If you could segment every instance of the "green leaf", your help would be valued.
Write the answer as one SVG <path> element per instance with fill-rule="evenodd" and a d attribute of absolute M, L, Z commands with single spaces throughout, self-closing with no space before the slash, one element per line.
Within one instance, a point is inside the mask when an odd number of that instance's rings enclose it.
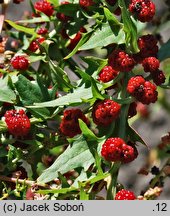
<path fill-rule="evenodd" d="M 87 100 L 92 98 L 93 97 L 92 93 L 91 88 L 83 88 L 85 87 L 77 89 L 72 93 L 70 93 L 64 96 L 60 97 L 55 100 L 49 101 L 50 102 L 39 103 L 35 103 L 35 104 L 34 108 L 43 107 L 54 107 L 67 105 L 71 105 L 77 103 L 82 103 L 83 100 Z"/>
<path fill-rule="evenodd" d="M 65 59 L 67 59 L 71 57 L 75 54 L 76 54 L 80 47 L 82 47 L 83 43 L 84 45 L 85 43 L 89 38 L 91 36 L 92 32 L 90 32 L 82 34 L 82 38 L 81 39 L 71 53 L 64 58 Z"/>
<path fill-rule="evenodd" d="M 96 72 L 100 72 L 101 71 L 103 67 L 107 65 L 108 61 L 107 59 L 103 59 L 92 56 L 85 56 L 87 57 L 82 57 L 82 60 L 88 64 L 88 68 L 86 69 L 86 73 L 90 74 L 88 75 L 93 75 L 95 71 Z"/>
<path fill-rule="evenodd" d="M 126 35 L 126 45 L 128 46 L 130 45 L 132 49 L 132 51 L 136 53 L 140 51 L 139 50 L 137 42 L 137 28 L 133 22 L 130 16 L 129 12 L 127 8 L 124 0 L 119 0 L 119 6 L 121 7 L 122 13 L 122 18 L 124 25 L 124 31 Z"/>
<path fill-rule="evenodd" d="M 85 122 L 80 119 L 79 120 L 79 125 L 82 132 L 87 141 L 97 141 L 98 140 L 98 136 L 97 138 L 96 136 L 87 126 Z"/>
<path fill-rule="evenodd" d="M 70 188 L 54 189 L 44 190 L 38 190 L 37 192 L 41 194 L 50 194 L 48 193 L 55 194 L 66 194 L 70 192 L 77 191 L 78 189 L 74 187 L 71 186 Z"/>
<path fill-rule="evenodd" d="M 90 165 L 94 163 L 94 158 L 89 149 L 89 147 L 84 137 L 83 136 L 79 136 L 63 153 L 64 154 L 61 154 L 53 164 L 52 166 L 51 166 L 42 173 L 42 174 L 37 180 L 38 183 L 46 183 L 51 181 L 58 177 L 58 176 L 59 171 L 62 175 L 63 174 L 73 169 L 80 167 L 84 168 L 86 171 L 90 166 Z"/>
<path fill-rule="evenodd" d="M 170 47 L 170 39 L 164 44 L 163 44 L 159 50 L 158 55 L 158 59 L 161 61 L 166 60 L 164 59 L 170 58 L 170 51 L 169 53 Z"/>
<path fill-rule="evenodd" d="M 7 23 L 17 30 L 23 32 L 27 34 L 29 34 L 35 37 L 38 37 L 38 34 L 36 33 L 34 28 L 30 28 L 19 25 L 14 22 L 10 20 L 5 20 Z"/>
<path fill-rule="evenodd" d="M 1 120 L 0 121 L 0 133 L 6 132 L 7 130 L 7 126 L 5 122 Z"/>
<path fill-rule="evenodd" d="M 63 13 L 68 16 L 75 16 L 76 13 L 79 8 L 79 5 L 78 4 L 74 4 L 70 3 L 71 4 L 63 4 L 58 7 L 57 8 L 57 12 Z"/>
<path fill-rule="evenodd" d="M 48 0 L 48 2 L 52 3 L 54 6 L 59 6 L 59 0 Z"/>
<path fill-rule="evenodd" d="M 112 14 L 108 8 L 104 8 L 104 13 L 108 21 L 109 22 L 111 27 L 116 25 L 120 27 L 123 26 L 114 15 L 113 12 Z"/>
<path fill-rule="evenodd" d="M 90 38 L 79 50 L 87 50 L 99 47 L 104 47 L 110 44 L 114 43 L 121 44 L 125 43 L 125 35 L 123 30 L 121 29 L 117 33 L 117 29 L 116 27 L 115 32 L 113 31 L 108 22 L 102 24 L 101 28 L 98 28 L 93 34 Z"/>
<path fill-rule="evenodd" d="M 14 103 L 15 99 L 16 101 L 16 96 L 14 92 L 14 91 L 11 90 L 7 84 L 7 81 L 2 79 L 0 79 L 0 102 L 3 102 Z"/>
<path fill-rule="evenodd" d="M 101 93 L 100 92 L 98 88 L 94 79 L 92 78 L 91 77 L 92 87 L 93 98 L 96 99 L 104 100 L 105 99 Z"/>
<path fill-rule="evenodd" d="M 56 84 L 57 81 L 58 87 L 59 89 L 63 91 L 67 92 L 74 87 L 72 86 L 68 77 L 65 71 L 57 65 L 55 64 L 51 61 L 50 60 L 49 64 L 53 77 L 53 82 Z"/>
<path fill-rule="evenodd" d="M 33 103 L 37 102 L 41 102 L 45 100 L 45 96 L 43 89 L 42 89 L 37 85 L 39 84 L 34 84 L 22 75 L 20 75 L 18 76 L 18 80 L 15 84 L 15 86 L 18 92 L 24 106 L 32 105 Z M 40 108 L 42 109 L 31 109 L 34 114 L 39 116 L 42 117 L 46 118 L 50 116 L 50 114 L 49 110 L 45 108 Z"/>

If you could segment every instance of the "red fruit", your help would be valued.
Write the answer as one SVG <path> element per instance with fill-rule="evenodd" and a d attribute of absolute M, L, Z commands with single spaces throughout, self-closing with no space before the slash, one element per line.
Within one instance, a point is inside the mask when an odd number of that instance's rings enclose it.
<path fill-rule="evenodd" d="M 65 110 L 64 113 L 64 117 L 63 117 L 61 122 L 60 125 L 60 129 L 62 133 L 66 136 L 70 137 L 71 138 L 78 134 L 82 133 L 81 132 L 79 125 L 78 119 L 84 120 L 83 121 L 87 124 L 89 123 L 88 119 L 86 117 L 80 109 L 72 109 L 68 110 Z"/>
<path fill-rule="evenodd" d="M 137 19 L 141 21 L 142 22 L 150 22 L 153 18 L 155 14 L 155 4 L 150 0 L 131 0 L 131 2 L 129 6 L 129 11 L 137 16 Z"/>
<path fill-rule="evenodd" d="M 123 163 L 128 163 L 134 160 L 137 156 L 138 155 L 137 150 L 135 146 L 133 146 L 126 144 L 124 140 L 120 138 L 116 137 L 117 138 L 108 138 L 102 146 L 101 154 L 104 158 L 105 160 L 114 162 L 119 161 Z"/>
<path fill-rule="evenodd" d="M 59 13 L 59 11 L 56 15 L 58 19 L 64 22 L 68 22 L 66 21 L 70 20 L 71 17 L 64 14 L 65 13 Z M 62 4 L 60 5 L 71 4 L 69 2 L 65 1 L 60 3 Z"/>
<path fill-rule="evenodd" d="M 136 77 L 132 77 L 129 81 L 127 86 L 127 90 L 130 94 L 134 95 L 136 92 L 136 90 L 139 94 L 140 90 L 140 87 L 142 87 L 142 90 L 141 90 L 143 93 L 143 86 L 145 82 L 145 79 L 141 76 L 134 76 Z"/>
<path fill-rule="evenodd" d="M 140 50 L 139 56 L 140 54 L 141 58 L 151 57 L 155 57 L 157 56 L 158 48 L 157 43 L 157 39 L 152 35 L 148 34 L 138 38 L 138 46 Z"/>
<path fill-rule="evenodd" d="M 156 87 L 156 86 L 150 82 L 145 80 L 142 76 L 135 76 L 137 77 L 132 77 L 129 81 L 127 87 L 127 91 L 139 101 L 143 103 L 144 104 L 148 104 L 156 102 L 158 93 L 157 94 Z"/>
<path fill-rule="evenodd" d="M 106 66 L 100 71 L 98 80 L 105 83 L 110 81 L 114 79 L 118 74 L 119 72 L 115 70 L 110 66 Z"/>
<path fill-rule="evenodd" d="M 118 103 L 114 101 L 109 99 L 106 99 L 102 101 L 98 101 L 94 104 L 92 114 L 93 120 L 96 125 L 106 126 L 112 123 L 119 115 L 121 107 Z"/>
<path fill-rule="evenodd" d="M 26 114 L 25 115 L 25 111 L 21 109 L 22 110 L 16 111 L 18 110 L 12 110 L 6 111 L 5 116 L 4 114 L 6 125 L 7 123 L 8 130 L 12 135 L 17 136 L 24 136 L 28 134 L 30 130 L 30 125 L 31 127 L 30 121 Z"/>
<path fill-rule="evenodd" d="M 79 3 L 81 7 L 85 7 L 85 8 L 93 5 L 94 4 L 93 0 L 79 0 Z"/>
<path fill-rule="evenodd" d="M 45 40 L 45 38 L 43 37 L 41 37 L 37 39 L 32 41 L 30 44 L 29 48 L 28 49 L 32 52 L 37 52 L 35 51 L 39 49 L 39 44 L 43 43 Z"/>
<path fill-rule="evenodd" d="M 47 29 L 43 27 L 42 27 L 38 29 L 37 32 L 39 35 L 44 35 L 48 33 L 48 29 Z"/>
<path fill-rule="evenodd" d="M 158 70 L 160 63 L 158 59 L 154 57 L 147 57 L 149 58 L 145 58 L 142 62 L 142 65 L 144 69 L 145 72 L 156 72 L 154 71 Z"/>
<path fill-rule="evenodd" d="M 11 60 L 11 65 L 12 65 L 14 69 L 19 70 L 27 70 L 29 65 L 28 59 L 23 56 L 14 56 Z"/>
<path fill-rule="evenodd" d="M 121 190 L 116 194 L 115 199 L 116 200 L 135 200 L 136 198 L 135 194 L 131 191 L 123 189 Z"/>
<path fill-rule="evenodd" d="M 109 57 L 109 63 L 113 68 L 114 69 L 118 71 L 127 72 L 131 71 L 133 68 L 135 64 L 135 62 L 132 56 L 131 56 L 125 52 L 119 49 L 118 50 L 114 50 L 110 56 Z"/>
<path fill-rule="evenodd" d="M 165 73 L 164 75 L 163 71 L 159 70 L 155 71 L 151 74 L 151 75 L 154 83 L 158 86 L 164 83 L 166 79 L 165 77 Z"/>
<path fill-rule="evenodd" d="M 39 12 L 41 12 L 45 14 L 50 17 L 53 13 L 54 11 L 54 10 L 53 6 L 50 4 L 51 3 L 46 0 L 40 0 L 34 4 L 34 8 Z"/>
<path fill-rule="evenodd" d="M 73 39 L 70 39 L 70 44 L 68 46 L 69 49 L 72 50 L 74 49 L 82 37 L 82 33 L 85 33 L 86 31 L 87 30 L 83 27 L 81 28 L 80 29 L 80 30 Z"/>

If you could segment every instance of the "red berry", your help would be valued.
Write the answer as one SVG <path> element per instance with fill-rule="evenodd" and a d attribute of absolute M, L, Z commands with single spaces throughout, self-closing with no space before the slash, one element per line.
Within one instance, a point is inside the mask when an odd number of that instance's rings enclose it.
<path fill-rule="evenodd" d="M 119 49 L 118 50 L 114 50 L 110 56 L 109 57 L 109 63 L 113 68 L 114 69 L 118 71 L 127 72 L 131 71 L 133 68 L 135 64 L 135 62 L 132 56 L 131 56 L 125 52 Z"/>
<path fill-rule="evenodd" d="M 81 7 L 85 7 L 85 8 L 93 5 L 94 4 L 93 0 L 79 0 L 79 3 Z"/>
<path fill-rule="evenodd" d="M 102 101 L 98 101 L 94 104 L 92 114 L 93 120 L 96 125 L 101 125 L 106 126 L 112 123 L 119 115 L 121 107 L 118 103 L 114 101 L 109 99 L 106 99 Z"/>
<path fill-rule="evenodd" d="M 144 69 L 145 72 L 153 72 L 157 70 L 158 70 L 160 63 L 158 59 L 154 57 L 147 57 L 149 58 L 145 58 L 142 62 L 142 65 Z"/>
<path fill-rule="evenodd" d="M 133 146 L 126 144 L 124 140 L 118 137 L 114 138 L 108 138 L 102 146 L 101 154 L 104 158 L 105 160 L 114 162 L 119 161 L 123 163 L 128 163 L 134 160 L 137 156 L 138 155 L 137 150 L 135 146 Z"/>
<path fill-rule="evenodd" d="M 110 81 L 114 79 L 118 74 L 119 72 L 115 70 L 110 66 L 106 66 L 100 71 L 98 80 L 105 83 Z"/>
<path fill-rule="evenodd" d="M 39 12 L 41 12 L 45 14 L 50 17 L 53 13 L 54 11 L 54 10 L 53 6 L 50 4 L 51 3 L 46 0 L 40 0 L 34 4 L 34 8 Z"/>
<path fill-rule="evenodd" d="M 137 16 L 137 19 L 141 21 L 142 22 L 150 22 L 153 18 L 155 14 L 155 4 L 150 0 L 131 0 L 131 2 L 129 6 L 129 11 Z"/>
<path fill-rule="evenodd" d="M 140 53 L 139 53 L 142 58 L 151 57 L 155 57 L 157 56 L 158 48 L 157 44 L 157 40 L 153 35 L 147 34 L 149 35 L 145 35 L 138 38 L 138 46 L 140 50 Z"/>
<path fill-rule="evenodd" d="M 38 29 L 37 32 L 39 35 L 43 35 L 48 33 L 48 29 L 47 29 L 43 27 L 42 27 Z"/>
<path fill-rule="evenodd" d="M 19 70 L 27 70 L 29 65 L 28 59 L 23 56 L 14 56 L 11 60 L 11 65 L 12 65 L 14 69 Z"/>
<path fill-rule="evenodd" d="M 83 121 L 87 124 L 89 123 L 88 119 L 86 117 L 80 109 L 72 109 L 68 110 L 65 110 L 64 112 L 64 116 L 60 124 L 60 129 L 62 133 L 66 136 L 70 137 L 71 138 L 78 134 L 82 133 L 81 132 L 79 125 L 78 119 L 84 120 Z"/>
<path fill-rule="evenodd" d="M 115 197 L 115 200 L 135 200 L 136 198 L 135 194 L 131 191 L 123 189 L 118 192 L 117 193 Z"/>
<path fill-rule="evenodd" d="M 4 114 L 6 125 L 7 123 L 8 130 L 12 135 L 17 136 L 24 136 L 28 134 L 30 130 L 30 125 L 31 127 L 30 121 L 26 114 L 25 115 L 25 111 L 21 109 L 22 110 L 16 111 L 18 110 L 12 110 L 6 111 L 5 116 Z"/>
<path fill-rule="evenodd" d="M 68 22 L 66 21 L 70 20 L 71 17 L 64 14 L 65 13 L 59 13 L 59 11 L 56 15 L 58 19 L 64 22 Z M 65 1 L 60 3 L 62 4 L 60 5 L 71 4 L 69 2 Z"/>
<path fill-rule="evenodd" d="M 30 44 L 29 48 L 28 49 L 32 52 L 37 52 L 35 51 L 39 49 L 39 44 L 43 43 L 45 40 L 45 38 L 43 37 L 41 37 L 37 39 L 32 41 Z"/>
<path fill-rule="evenodd" d="M 165 77 L 165 73 L 164 75 L 163 71 L 159 70 L 155 71 L 151 74 L 151 75 L 154 83 L 158 86 L 164 83 L 166 79 Z"/>
<path fill-rule="evenodd" d="M 82 33 L 85 33 L 86 31 L 87 30 L 83 27 L 81 28 L 80 29 L 80 30 L 75 36 L 73 39 L 70 39 L 70 44 L 68 46 L 69 49 L 72 50 L 74 49 L 82 37 Z"/>
<path fill-rule="evenodd" d="M 156 90 L 156 86 L 150 82 L 145 80 L 142 76 L 135 76 L 137 77 L 133 77 L 128 81 L 127 90 L 130 94 L 136 98 L 136 99 L 144 104 L 148 104 L 156 102 L 158 93 Z"/>

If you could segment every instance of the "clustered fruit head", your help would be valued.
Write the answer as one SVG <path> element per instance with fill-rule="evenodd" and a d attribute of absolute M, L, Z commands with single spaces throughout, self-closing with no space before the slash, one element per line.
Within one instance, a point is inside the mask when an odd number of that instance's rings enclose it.
<path fill-rule="evenodd" d="M 119 72 L 115 70 L 110 66 L 106 66 L 100 71 L 98 80 L 104 83 L 108 82 L 112 80 L 117 76 Z"/>
<path fill-rule="evenodd" d="M 127 72 L 131 71 L 134 67 L 135 65 L 135 61 L 132 56 L 128 54 L 124 51 L 119 49 L 115 50 L 114 50 L 111 55 L 110 55 L 108 59 L 109 65 L 110 65 L 114 68 L 112 69 L 123 72 Z"/>
<path fill-rule="evenodd" d="M 32 41 L 30 44 L 28 48 L 31 52 L 35 52 L 40 48 L 39 44 L 43 43 L 45 40 L 45 38 L 43 37 L 39 37 L 41 38 L 38 38 Z"/>
<path fill-rule="evenodd" d="M 34 4 L 34 8 L 39 12 L 41 12 L 45 14 L 50 17 L 52 14 L 53 16 L 54 10 L 54 9 L 52 5 L 46 0 L 40 0 L 38 1 Z"/>
<path fill-rule="evenodd" d="M 136 200 L 136 198 L 135 194 L 131 191 L 123 189 L 119 191 L 118 191 L 115 197 L 115 200 Z"/>
<path fill-rule="evenodd" d="M 93 0 L 79 0 L 79 2 L 80 6 L 86 8 L 93 5 L 94 4 Z"/>
<path fill-rule="evenodd" d="M 64 115 L 60 124 L 60 130 L 64 135 L 69 137 L 71 138 L 78 134 L 81 134 L 81 131 L 79 125 L 78 119 L 80 119 L 86 123 L 87 124 L 89 123 L 88 119 L 86 117 L 80 109 L 69 109 L 64 111 Z"/>
<path fill-rule="evenodd" d="M 136 99 L 144 104 L 148 104 L 156 102 L 158 93 L 156 90 L 156 86 L 150 82 L 145 80 L 142 76 L 137 76 L 133 77 L 128 81 L 127 90 L 130 94 L 136 98 Z"/>
<path fill-rule="evenodd" d="M 25 112 L 23 109 L 18 110 L 20 111 L 15 110 L 11 110 L 7 111 L 6 112 L 4 116 L 5 118 L 5 122 L 6 122 L 9 133 L 13 134 L 12 135 L 21 137 L 27 135 L 29 133 L 30 129 L 31 126 L 30 121 Z"/>
<path fill-rule="evenodd" d="M 114 137 L 116 138 L 108 138 L 102 146 L 101 154 L 104 159 L 108 161 L 117 162 L 128 163 L 132 161 L 137 158 L 138 154 L 137 150 L 134 144 L 130 142 L 128 144 L 122 139 L 118 137 Z"/>
<path fill-rule="evenodd" d="M 48 33 L 48 29 L 47 29 L 43 27 L 42 27 L 38 29 L 37 32 L 39 35 L 44 35 Z"/>
<path fill-rule="evenodd" d="M 121 107 L 118 103 L 112 100 L 108 99 L 105 99 L 101 101 L 100 100 L 95 102 L 94 107 L 93 105 L 92 116 L 93 120 L 96 125 L 104 126 L 108 126 L 110 124 L 119 116 Z"/>
<path fill-rule="evenodd" d="M 129 6 L 129 10 L 132 14 L 136 15 L 137 19 L 142 22 L 148 22 L 152 21 L 153 18 L 155 14 L 155 4 L 150 0 L 131 0 L 131 2 Z"/>
<path fill-rule="evenodd" d="M 146 34 L 148 35 L 144 35 L 138 38 L 138 41 L 137 41 L 140 52 L 139 51 L 139 55 L 143 61 L 144 58 L 151 57 L 157 57 L 158 49 L 157 42 L 158 42 L 156 38 L 152 35 L 150 34 Z"/>
<path fill-rule="evenodd" d="M 11 60 L 11 65 L 12 65 L 14 69 L 19 70 L 27 70 L 29 66 L 29 62 L 27 58 L 25 56 L 19 55 L 21 56 L 17 55 L 19 56 L 14 56 Z"/>

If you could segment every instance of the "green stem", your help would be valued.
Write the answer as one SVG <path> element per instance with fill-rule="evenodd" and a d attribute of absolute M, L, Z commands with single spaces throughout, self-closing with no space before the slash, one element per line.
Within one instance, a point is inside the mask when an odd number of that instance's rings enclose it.
<path fill-rule="evenodd" d="M 107 195 L 106 199 L 109 200 L 113 200 L 115 196 L 116 192 L 117 179 L 119 170 L 121 164 L 120 162 L 116 162 L 114 163 L 113 163 L 111 168 L 110 171 L 110 180 L 108 184 L 107 193 Z"/>

